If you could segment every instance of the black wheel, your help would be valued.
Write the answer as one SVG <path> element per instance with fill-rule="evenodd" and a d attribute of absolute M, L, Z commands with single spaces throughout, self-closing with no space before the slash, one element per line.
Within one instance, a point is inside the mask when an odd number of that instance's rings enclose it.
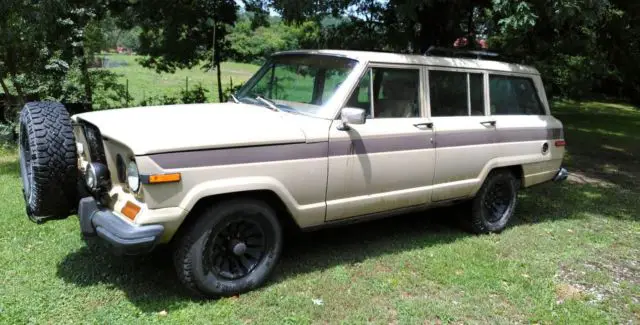
<path fill-rule="evenodd" d="M 48 220 L 66 218 L 77 209 L 77 166 L 76 145 L 70 118 L 68 113 L 62 104 L 54 102 L 30 102 L 25 105 L 20 115 L 19 153 L 20 161 L 20 168 L 27 214 L 32 221 L 42 223 Z"/>
<path fill-rule="evenodd" d="M 174 250 L 174 262 L 179 279 L 195 296 L 208 297 L 231 296 L 249 291 L 263 284 L 267 279 L 280 257 L 283 245 L 281 226 L 273 209 L 263 202 L 250 199 L 238 199 L 219 204 L 207 210 L 187 229 L 176 239 Z"/>
<path fill-rule="evenodd" d="M 471 214 L 470 227 L 472 232 L 480 234 L 500 232 L 506 228 L 514 213 L 517 201 L 517 194 L 519 183 L 518 179 L 508 170 L 497 170 L 490 173 L 487 177 L 483 185 L 471 203 Z"/>

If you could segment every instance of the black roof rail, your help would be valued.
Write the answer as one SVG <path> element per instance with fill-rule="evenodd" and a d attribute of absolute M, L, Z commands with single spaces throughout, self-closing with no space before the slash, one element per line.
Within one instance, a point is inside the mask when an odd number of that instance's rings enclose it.
<path fill-rule="evenodd" d="M 449 48 L 432 46 L 428 48 L 424 55 L 429 56 L 439 56 L 460 57 L 476 59 L 492 59 L 497 60 L 500 56 L 498 53 L 486 51 L 487 50 L 469 50 Z"/>

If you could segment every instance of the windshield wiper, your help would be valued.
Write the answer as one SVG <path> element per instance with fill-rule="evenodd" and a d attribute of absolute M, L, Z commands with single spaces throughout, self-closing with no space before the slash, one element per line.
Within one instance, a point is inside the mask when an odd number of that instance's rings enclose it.
<path fill-rule="evenodd" d="M 236 104 L 239 103 L 240 103 L 240 102 L 237 97 L 233 94 L 230 95 L 233 100 Z"/>
<path fill-rule="evenodd" d="M 258 95 L 257 97 L 256 95 L 256 99 L 263 103 L 269 108 L 277 112 L 278 112 L 282 111 L 277 107 L 273 101 L 269 100 Z"/>

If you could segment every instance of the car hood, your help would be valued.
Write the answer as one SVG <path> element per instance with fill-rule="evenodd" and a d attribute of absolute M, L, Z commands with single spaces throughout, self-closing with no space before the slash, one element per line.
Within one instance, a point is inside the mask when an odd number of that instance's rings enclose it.
<path fill-rule="evenodd" d="M 74 121 L 84 120 L 98 127 L 103 137 L 122 143 L 131 149 L 135 155 L 144 155 L 156 153 L 228 147 L 250 146 L 272 144 L 298 143 L 306 141 L 305 135 L 299 124 L 295 123 L 292 118 L 288 118 L 289 113 L 275 112 L 265 107 L 254 105 L 230 103 L 221 103 L 217 104 L 196 104 L 141 107 L 108 110 L 78 114 L 72 117 Z"/>

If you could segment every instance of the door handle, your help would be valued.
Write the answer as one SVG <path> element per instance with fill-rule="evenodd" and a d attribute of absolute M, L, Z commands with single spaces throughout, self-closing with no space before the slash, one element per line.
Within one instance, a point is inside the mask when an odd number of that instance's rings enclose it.
<path fill-rule="evenodd" d="M 488 121 L 480 122 L 480 124 L 487 126 L 487 125 L 496 126 L 496 121 L 494 120 L 490 120 L 492 121 Z"/>
<path fill-rule="evenodd" d="M 417 128 L 425 128 L 432 129 L 433 127 L 433 123 L 431 122 L 428 122 L 424 123 L 418 123 L 413 125 Z"/>

